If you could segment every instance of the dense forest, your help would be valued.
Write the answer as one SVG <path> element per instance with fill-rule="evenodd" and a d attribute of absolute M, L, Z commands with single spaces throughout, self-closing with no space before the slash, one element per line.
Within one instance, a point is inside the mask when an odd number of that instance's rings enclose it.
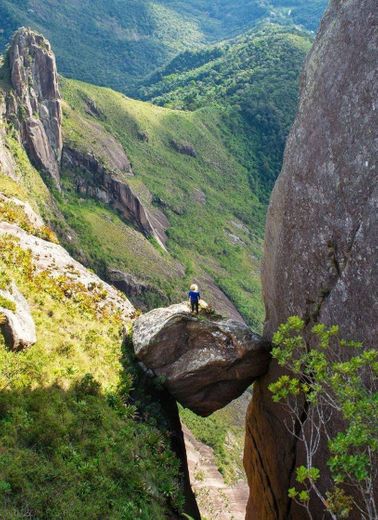
<path fill-rule="evenodd" d="M 52 0 L 3 0 L 0 6 L 0 51 L 5 48 L 13 31 L 22 25 L 31 27 L 49 38 L 57 55 L 58 65 L 61 74 L 98 85 L 105 85 L 135 96 L 138 88 L 152 71 L 164 66 L 181 51 L 194 48 L 235 36 L 264 22 L 272 22 L 290 26 L 297 25 L 312 31 L 316 30 L 327 0 L 316 0 L 309 2 L 305 0 L 249 0 L 241 4 L 236 0 L 193 0 L 187 1 L 169 0 L 143 1 L 123 0 L 86 0 L 79 3 L 74 0 L 59 2 Z"/>

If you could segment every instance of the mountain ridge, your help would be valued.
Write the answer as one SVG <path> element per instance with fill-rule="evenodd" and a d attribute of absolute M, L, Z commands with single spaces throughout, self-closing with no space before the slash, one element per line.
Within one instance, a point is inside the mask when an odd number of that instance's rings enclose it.
<path fill-rule="evenodd" d="M 187 3 L 179 0 L 157 0 L 153 2 L 142 1 L 137 3 L 126 0 L 97 0 L 93 3 L 86 0 L 78 4 L 73 0 L 58 4 L 55 0 L 22 0 L 21 4 L 15 0 L 4 0 L 0 8 L 0 51 L 4 48 L 12 33 L 21 25 L 30 26 L 48 37 L 56 51 L 59 70 L 68 77 L 79 79 L 98 85 L 109 86 L 124 93 L 135 95 L 138 87 L 151 71 L 167 64 L 178 52 L 208 43 L 235 36 L 263 21 L 271 21 L 293 26 L 299 23 L 311 31 L 316 28 L 328 0 L 274 0 L 267 2 L 260 0 L 248 0 L 241 5 L 236 0 L 228 1 L 191 0 Z M 306 26 L 306 20 L 310 20 L 310 24 Z"/>

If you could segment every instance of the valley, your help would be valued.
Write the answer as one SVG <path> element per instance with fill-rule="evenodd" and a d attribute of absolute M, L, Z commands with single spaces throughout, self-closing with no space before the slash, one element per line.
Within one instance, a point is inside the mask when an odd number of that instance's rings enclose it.
<path fill-rule="evenodd" d="M 368 346 L 372 336 L 350 300 L 350 286 L 375 308 L 364 283 L 375 275 L 371 266 L 375 238 L 370 232 L 374 199 L 367 175 L 373 175 L 370 65 L 374 46 L 354 28 L 364 26 L 364 18 L 351 6 L 333 0 L 315 39 L 326 0 L 216 0 L 97 1 L 4 0 L 0 7 L 0 199 L 0 493 L 0 517 L 8 519 L 59 520 L 106 518 L 114 520 L 193 519 L 239 518 L 277 520 L 302 520 L 304 495 L 286 491 L 295 484 L 294 471 L 303 459 L 299 446 L 282 426 L 288 417 L 271 397 L 271 384 L 287 370 L 270 355 L 278 357 L 273 333 L 293 313 L 302 317 L 306 339 L 323 320 L 328 327 L 340 322 L 349 340 L 358 329 Z M 204 304 L 197 318 L 184 303 L 191 283 L 198 284 Z M 351 275 L 362 233 L 369 247 L 363 253 L 364 277 Z M 338 507 L 339 487 L 331 491 L 321 482 L 321 493 L 331 493 L 331 507 Z M 329 481 L 333 477 L 322 444 L 321 470 Z M 325 504 L 314 497 L 304 505 L 319 514 Z M 365 160 L 346 130 L 366 143 Z M 348 66 L 362 77 L 348 88 Z M 351 96 L 363 124 L 350 117 Z M 352 185 L 367 196 L 353 204 Z M 347 324 L 340 309 L 341 298 L 352 317 Z M 361 0 L 368 18 L 373 17 L 368 0 Z M 306 395 L 299 410 L 312 410 Z M 368 323 L 374 323 L 369 309 L 364 310 Z M 355 48 L 360 61 L 347 54 Z M 307 355 L 317 351 L 309 342 Z"/>

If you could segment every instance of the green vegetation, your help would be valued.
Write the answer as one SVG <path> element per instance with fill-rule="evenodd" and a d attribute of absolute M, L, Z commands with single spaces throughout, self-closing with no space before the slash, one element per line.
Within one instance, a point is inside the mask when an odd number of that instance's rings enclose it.
<path fill-rule="evenodd" d="M 11 278 L 28 298 L 37 330 L 37 344 L 21 352 L 8 351 L 0 333 L 0 434 L 2 447 L 0 461 L 0 517 L 10 519 L 24 518 L 27 513 L 43 520 L 85 518 L 139 519 L 166 518 L 168 510 L 182 508 L 179 484 L 178 462 L 170 450 L 168 436 L 158 428 L 156 418 L 141 421 L 136 408 L 127 403 L 132 385 L 132 367 L 120 362 L 122 341 L 120 316 L 112 307 L 103 304 L 104 289 L 100 286 L 89 289 L 72 280 L 69 273 L 54 276 L 48 271 L 34 272 L 30 252 L 20 248 L 16 239 L 4 235 L 0 240 L 0 286 L 6 286 Z"/>
<path fill-rule="evenodd" d="M 60 204 L 64 217 L 80 238 L 79 245 L 73 244 L 66 244 L 71 252 L 77 256 L 83 253 L 97 273 L 106 276 L 107 269 L 117 269 L 126 272 L 131 272 L 139 279 L 155 288 L 161 290 L 171 301 L 180 301 L 183 292 L 186 288 L 180 281 L 181 269 L 168 253 L 164 252 L 159 246 L 155 246 L 139 232 L 127 224 L 113 211 L 103 204 L 93 200 L 79 198 L 68 182 L 65 182 L 65 195 Z M 152 292 L 146 295 L 146 304 L 152 308 L 159 306 L 167 300 L 159 301 L 159 295 Z"/>
<path fill-rule="evenodd" d="M 224 408 L 214 413 L 210 416 L 206 418 L 199 417 L 188 409 L 179 406 L 180 416 L 182 420 L 196 438 L 213 449 L 217 467 L 222 474 L 226 483 L 232 484 L 241 479 L 245 478 L 242 459 L 245 431 L 245 410 L 247 397 L 242 397 L 238 400 L 234 401 Z"/>
<path fill-rule="evenodd" d="M 377 473 L 378 447 L 378 396 L 377 387 L 378 365 L 378 353 L 376 349 L 365 349 L 360 342 L 342 340 L 338 326 L 327 327 L 318 323 L 311 329 L 312 337 L 305 339 L 305 322 L 298 317 L 292 317 L 274 334 L 272 355 L 282 367 L 290 371 L 269 386 L 274 401 L 284 403 L 293 420 L 293 435 L 302 443 L 307 463 L 296 468 L 297 487 L 289 489 L 289 497 L 301 504 L 307 510 L 310 519 L 309 501 L 314 493 L 321 501 L 333 520 L 348 518 L 352 510 L 359 510 L 362 518 L 372 520 L 378 516 L 374 494 L 374 484 Z M 320 440 L 328 439 L 329 458 L 327 462 L 331 475 L 331 486 L 324 490 L 324 484 L 327 480 L 315 464 Z M 349 495 L 349 490 L 354 490 L 353 495 Z M 307 413 L 302 413 L 303 407 Z"/>
<path fill-rule="evenodd" d="M 67 104 L 64 110 L 64 130 L 67 141 L 85 152 L 91 151 L 101 158 L 103 153 L 99 146 L 110 134 L 122 144 L 133 166 L 135 177 L 127 177 L 127 181 L 148 208 L 152 205 L 146 187 L 153 196 L 152 204 L 164 210 L 170 222 L 167 247 L 170 254 L 186 268 L 186 279 L 176 281 L 180 288 L 194 277 L 208 273 L 232 300 L 250 323 L 259 329 L 263 312 L 260 294 L 259 274 L 265 207 L 257 198 L 251 187 L 248 171 L 229 150 L 225 143 L 233 141 L 234 135 L 223 123 L 231 115 L 228 109 L 221 111 L 214 109 L 193 112 L 175 111 L 132 100 L 112 91 L 65 79 L 62 83 L 62 90 Z M 84 221 L 91 221 L 92 235 L 104 236 L 101 219 L 86 214 Z M 172 145 L 173 140 L 180 143 L 189 143 L 196 150 L 196 157 L 191 157 L 177 151 Z M 88 99 L 94 102 L 102 118 L 96 118 L 86 113 Z M 149 262 L 155 262 L 156 254 L 142 240 L 143 248 L 150 256 Z M 75 223 L 66 209 L 63 196 L 62 208 L 69 222 L 75 227 Z M 88 240 L 83 233 L 79 232 L 80 241 Z M 197 200 L 197 195 L 202 193 L 206 201 Z M 161 263 L 167 265 L 167 257 L 161 256 Z M 141 134 L 148 136 L 148 141 L 140 139 Z M 113 220 L 119 230 L 121 222 Z"/>
<path fill-rule="evenodd" d="M 298 100 L 298 78 L 305 56 L 311 47 L 312 41 L 308 33 L 272 25 L 268 25 L 232 41 L 195 51 L 188 51 L 179 55 L 164 69 L 152 77 L 140 91 L 142 97 L 160 105 L 178 109 L 195 110 L 209 105 L 228 106 L 233 108 L 234 114 L 222 123 L 230 128 L 230 134 L 236 136 L 228 145 L 232 153 L 239 158 L 248 169 L 254 192 L 267 201 L 274 182 L 281 166 L 283 149 L 289 129 L 293 120 Z"/>
<path fill-rule="evenodd" d="M 16 304 L 12 301 L 5 297 L 0 294 L 0 307 L 4 308 L 2 309 L 7 309 L 13 311 L 17 310 L 16 309 Z"/>
<path fill-rule="evenodd" d="M 0 38 L 0 52 L 5 48 L 13 32 L 22 25 L 29 26 L 45 35 L 51 42 L 57 56 L 59 69 L 64 75 L 100 85 L 108 86 L 135 96 L 136 89 L 152 72 L 165 65 L 179 52 L 237 35 L 264 22 L 271 21 L 285 25 L 301 24 L 306 29 L 315 30 L 328 0 L 220 0 L 216 2 L 209 0 L 169 0 L 139 1 L 97 0 L 78 2 L 71 0 L 59 2 L 52 0 L 2 0 L 0 8 L 1 29 Z"/>
<path fill-rule="evenodd" d="M 52 195 L 36 169 L 31 164 L 25 150 L 22 146 L 17 137 L 14 129 L 6 127 L 5 145 L 12 158 L 14 165 L 14 173 L 17 181 L 12 179 L 0 170 L 0 190 L 6 197 L 15 197 L 30 204 L 34 210 L 38 213 L 48 222 L 54 222 L 60 218 Z"/>
<path fill-rule="evenodd" d="M 156 102 L 190 110 L 174 110 L 132 100 L 112 91 L 69 80 L 62 80 L 62 90 L 66 103 L 64 109 L 64 130 L 67 142 L 86 153 L 92 152 L 107 166 L 106 143 L 115 138 L 124 148 L 132 164 L 135 176 L 124 178 L 147 207 L 162 209 L 170 221 L 167 246 L 169 253 L 185 267 L 185 276 L 167 267 L 172 260 L 160 255 L 142 240 L 145 262 L 139 263 L 132 259 L 136 246 L 117 248 L 111 244 L 102 219 L 93 205 L 75 200 L 73 189 L 63 200 L 61 207 L 69 224 L 76 230 L 79 238 L 78 248 L 84 251 L 94 267 L 119 264 L 128 272 L 146 277 L 172 301 L 182 294 L 191 278 L 202 278 L 204 274 L 209 275 L 234 303 L 246 320 L 256 329 L 260 329 L 263 312 L 260 294 L 259 270 L 266 204 L 274 181 L 280 169 L 285 139 L 294 116 L 297 100 L 299 71 L 311 41 L 307 35 L 297 31 L 268 26 L 232 42 L 181 55 L 169 65 L 159 81 L 153 81 L 144 92 Z M 113 217 L 107 216 L 114 233 L 124 245 L 135 233 Z M 164 282 L 157 271 L 172 272 L 170 279 Z M 70 174 L 66 172 L 65 186 L 70 190 Z M 96 106 L 96 113 L 91 115 L 90 106 Z"/>
<path fill-rule="evenodd" d="M 56 235 L 49 227 L 44 225 L 37 227 L 33 224 L 22 206 L 11 200 L 0 198 L 0 220 L 16 224 L 27 232 L 45 240 L 57 243 L 58 241 Z"/>

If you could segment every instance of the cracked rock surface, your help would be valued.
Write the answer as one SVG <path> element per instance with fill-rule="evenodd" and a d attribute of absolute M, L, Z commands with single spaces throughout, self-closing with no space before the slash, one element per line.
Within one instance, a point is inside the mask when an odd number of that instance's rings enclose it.
<path fill-rule="evenodd" d="M 339 324 L 343 337 L 359 340 L 369 347 L 374 346 L 378 332 L 378 269 L 377 264 L 378 242 L 378 139 L 378 73 L 376 65 L 378 58 L 378 14 L 376 0 L 333 0 L 324 18 L 314 46 L 308 57 L 303 74 L 299 110 L 286 147 L 283 169 L 273 191 L 267 219 L 263 276 L 263 291 L 266 309 L 265 337 L 268 341 L 279 325 L 292 315 L 300 315 L 306 319 L 309 327 L 318 321 L 328 324 Z M 273 362 L 268 374 L 255 384 L 253 401 L 247 416 L 245 464 L 251 491 L 246 519 L 282 520 L 303 518 L 304 512 L 288 499 L 287 490 L 293 483 L 293 470 L 301 459 L 299 448 L 284 427 L 285 411 L 273 403 L 267 386 L 283 372 Z M 311 505 L 313 518 L 323 518 L 322 507 L 314 501 Z M 318 463 L 322 468 L 328 455 L 325 443 L 320 448 Z"/>
<path fill-rule="evenodd" d="M 235 398 L 239 397 L 254 380 L 266 372 L 270 358 L 268 345 L 261 337 L 254 333 L 242 322 L 222 319 L 216 320 L 201 316 L 197 317 L 192 315 L 187 304 L 183 303 L 164 308 L 156 309 L 142 316 L 135 322 L 133 336 L 135 354 L 142 363 L 157 376 L 163 378 L 166 387 L 176 400 L 199 415 L 206 416 L 223 407 Z"/>

